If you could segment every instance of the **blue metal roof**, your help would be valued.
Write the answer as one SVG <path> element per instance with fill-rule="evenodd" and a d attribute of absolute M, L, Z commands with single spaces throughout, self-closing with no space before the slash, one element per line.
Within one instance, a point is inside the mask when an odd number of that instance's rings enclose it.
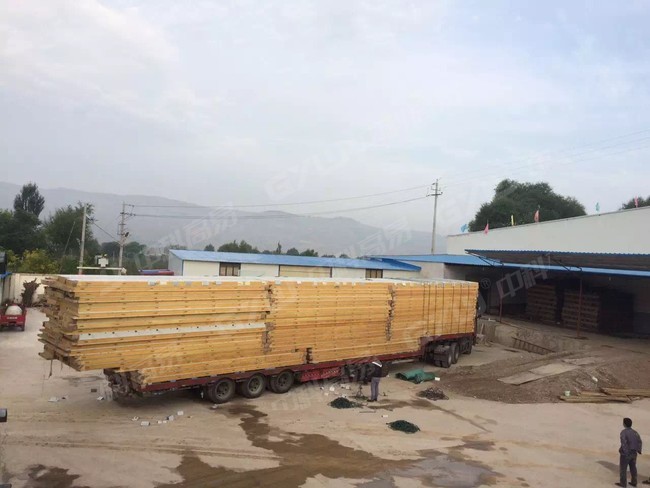
<path fill-rule="evenodd" d="M 421 267 L 392 260 L 386 261 L 363 259 L 333 258 L 298 256 L 289 255 L 259 254 L 202 251 L 190 250 L 169 250 L 170 253 L 182 260 L 191 261 L 214 262 L 242 263 L 253 264 L 300 266 L 342 268 L 375 269 L 407 271 L 420 271 Z"/>
<path fill-rule="evenodd" d="M 412 262 L 438 263 L 447 264 L 470 265 L 474 266 L 499 265 L 502 263 L 493 260 L 492 264 L 485 262 L 487 261 L 492 261 L 488 259 L 482 259 L 476 256 L 472 255 L 434 254 L 436 255 L 427 254 L 429 255 L 398 255 L 376 256 L 371 256 L 370 258 L 384 261 L 395 262 L 405 261 Z"/>
<path fill-rule="evenodd" d="M 490 266 L 508 268 L 513 268 L 532 269 L 563 272 L 578 273 L 596 274 L 618 276 L 643 277 L 650 278 L 650 271 L 640 270 L 569 266 L 553 264 L 543 264 L 523 263 L 503 262 L 488 258 L 471 255 L 458 255 L 440 254 L 438 255 L 411 255 L 389 256 L 376 256 L 371 258 L 381 260 L 400 260 L 416 262 L 439 263 L 453 265 L 480 266 Z M 537 251 L 538 254 L 543 256 L 546 251 Z M 574 253 L 577 254 L 591 254 L 589 253 Z"/>

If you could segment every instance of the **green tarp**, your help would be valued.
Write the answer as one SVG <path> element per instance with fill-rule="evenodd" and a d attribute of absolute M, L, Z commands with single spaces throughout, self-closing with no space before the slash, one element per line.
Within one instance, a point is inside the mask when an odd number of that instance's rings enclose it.
<path fill-rule="evenodd" d="M 412 382 L 418 384 L 427 381 L 433 381 L 437 376 L 433 373 L 426 372 L 421 368 L 408 371 L 401 373 L 397 373 L 396 377 L 403 380 Z"/>

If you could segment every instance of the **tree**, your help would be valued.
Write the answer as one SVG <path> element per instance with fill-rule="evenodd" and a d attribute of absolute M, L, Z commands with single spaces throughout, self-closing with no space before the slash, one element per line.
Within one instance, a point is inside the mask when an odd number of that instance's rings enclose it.
<path fill-rule="evenodd" d="M 302 256 L 314 257 L 318 257 L 318 252 L 312 249 L 307 249 L 299 254 Z"/>
<path fill-rule="evenodd" d="M 336 256 L 332 254 L 326 254 L 321 257 L 325 258 L 335 258 Z"/>
<path fill-rule="evenodd" d="M 114 259 L 118 257 L 119 255 L 120 244 L 116 241 L 108 241 L 110 242 L 105 242 L 101 244 L 100 250 L 101 254 L 102 254 Z"/>
<path fill-rule="evenodd" d="M 281 255 L 282 253 L 282 246 L 280 242 L 278 242 L 275 252 L 275 254 Z"/>
<path fill-rule="evenodd" d="M 31 251 L 25 251 L 20 259 L 16 262 L 16 271 L 23 273 L 51 274 L 59 272 L 59 264 L 51 258 L 45 250 L 40 249 L 36 249 Z"/>
<path fill-rule="evenodd" d="M 219 252 L 228 252 L 251 253 L 259 253 L 259 250 L 248 243 L 244 240 L 238 243 L 235 239 L 234 241 L 221 245 L 218 249 Z"/>
<path fill-rule="evenodd" d="M 43 210 L 44 209 L 45 201 L 44 197 L 39 193 L 38 186 L 34 183 L 29 183 L 24 185 L 23 185 L 20 191 L 16 196 L 14 200 L 14 209 L 17 213 L 19 211 L 31 213 L 38 218 Z"/>
<path fill-rule="evenodd" d="M 339 258 L 349 259 L 350 258 L 347 254 L 343 253 L 342 252 L 339 256 Z"/>
<path fill-rule="evenodd" d="M 27 250 L 45 246 L 39 220 L 34 214 L 20 210 L 12 212 L 6 211 L 0 211 L 0 246 L 6 249 L 10 249 L 18 255 L 22 255 Z"/>
<path fill-rule="evenodd" d="M 213 252 L 215 251 L 215 247 L 210 243 L 204 247 L 204 251 L 208 251 Z"/>
<path fill-rule="evenodd" d="M 83 211 L 84 204 L 79 203 L 74 207 L 70 205 L 57 209 L 54 214 L 47 219 L 44 225 L 44 231 L 48 249 L 53 256 L 60 257 L 73 255 L 78 257 L 80 250 L 80 241 Z M 100 253 L 100 247 L 93 234 L 90 222 L 93 213 L 93 209 L 92 205 L 87 205 L 87 212 L 85 253 L 88 258 Z"/>
<path fill-rule="evenodd" d="M 296 256 L 301 254 L 299 252 L 295 247 L 294 249 L 293 247 L 288 250 L 287 250 L 286 254 L 288 255 L 292 255 Z"/>
<path fill-rule="evenodd" d="M 478 231 L 484 229 L 488 221 L 490 228 L 506 227 L 511 225 L 511 215 L 517 224 L 533 223 L 535 212 L 539 209 L 540 221 L 547 221 L 585 215 L 585 208 L 575 198 L 563 196 L 554 192 L 548 183 L 521 183 L 513 180 L 506 179 L 497 184 L 493 200 L 482 205 L 469 225 L 470 231 Z"/>
<path fill-rule="evenodd" d="M 622 210 L 636 208 L 637 206 L 634 197 L 627 202 L 622 204 L 621 209 Z M 650 206 L 650 196 L 648 196 L 648 197 L 644 199 L 643 197 L 637 197 L 638 201 L 638 207 L 641 207 Z"/>

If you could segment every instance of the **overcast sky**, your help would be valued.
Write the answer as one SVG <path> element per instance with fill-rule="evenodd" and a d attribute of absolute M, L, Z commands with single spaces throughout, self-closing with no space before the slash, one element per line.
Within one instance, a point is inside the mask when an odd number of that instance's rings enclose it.
<path fill-rule="evenodd" d="M 550 182 L 557 191 L 577 197 L 592 214 L 598 201 L 602 212 L 614 210 L 633 195 L 650 195 L 650 66 L 650 1 L 511 1 L 339 1 L 226 2 L 178 1 L 11 0 L 0 3 L 0 180 L 117 193 L 154 194 L 201 204 L 285 203 L 362 195 L 420 186 L 417 190 L 364 199 L 282 209 L 306 213 L 381 204 L 426 195 L 426 186 L 439 176 L 444 193 L 440 201 L 439 228 L 442 233 L 455 233 L 491 195 L 495 185 L 502 177 Z M 383 226 L 406 214 L 414 229 L 429 230 L 433 203 L 429 198 L 398 206 L 341 214 Z"/>

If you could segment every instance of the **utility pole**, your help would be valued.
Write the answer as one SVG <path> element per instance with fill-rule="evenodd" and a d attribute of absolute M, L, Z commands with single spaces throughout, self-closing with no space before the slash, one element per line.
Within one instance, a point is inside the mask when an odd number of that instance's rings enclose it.
<path fill-rule="evenodd" d="M 438 196 L 442 195 L 442 193 L 439 189 L 439 179 L 437 178 L 431 188 L 432 193 L 429 194 L 429 196 L 434 196 L 434 205 L 433 222 L 432 231 L 431 254 L 435 254 L 435 244 L 436 232 L 437 210 Z"/>
<path fill-rule="evenodd" d="M 118 268 L 122 270 L 123 257 L 123 253 L 126 240 L 129 234 L 126 230 L 126 220 L 128 216 L 132 216 L 132 213 L 126 213 L 126 207 L 127 205 L 124 201 L 122 205 L 122 210 L 120 214 L 119 233 L 119 247 Z"/>
<path fill-rule="evenodd" d="M 84 203 L 83 210 L 82 227 L 81 231 L 80 252 L 78 273 L 80 275 L 84 274 L 83 273 L 83 264 L 85 248 L 85 235 L 86 231 L 87 209 L 87 205 Z"/>

